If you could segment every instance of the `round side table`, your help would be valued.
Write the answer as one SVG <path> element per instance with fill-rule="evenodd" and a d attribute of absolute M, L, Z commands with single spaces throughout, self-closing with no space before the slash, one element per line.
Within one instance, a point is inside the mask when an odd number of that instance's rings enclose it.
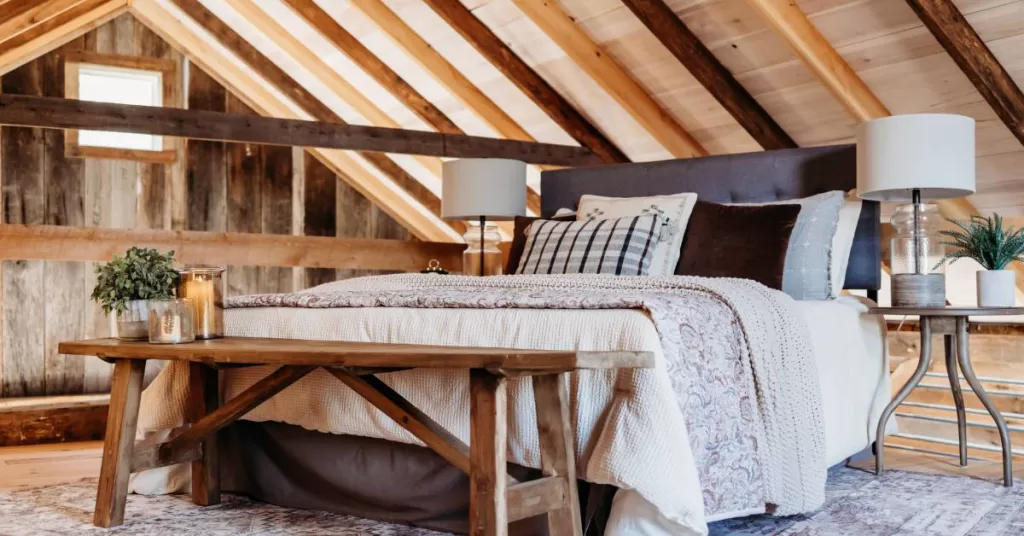
<path fill-rule="evenodd" d="M 875 307 L 868 310 L 871 314 L 919 316 L 920 322 L 921 346 L 919 363 L 914 373 L 884 410 L 879 421 L 876 434 L 876 476 L 884 473 L 884 432 L 888 421 L 895 410 L 919 384 L 927 372 L 931 362 L 932 332 L 945 333 L 945 363 L 956 408 L 958 429 L 960 466 L 967 466 L 966 412 L 958 372 L 958 368 L 974 392 L 991 415 L 999 432 L 1002 450 L 1004 487 L 1013 486 L 1011 442 L 1005 420 L 975 375 L 969 355 L 968 328 L 971 316 L 997 316 L 1024 315 L 1024 307 L 998 308 L 964 307 L 926 308 L 903 307 Z"/>

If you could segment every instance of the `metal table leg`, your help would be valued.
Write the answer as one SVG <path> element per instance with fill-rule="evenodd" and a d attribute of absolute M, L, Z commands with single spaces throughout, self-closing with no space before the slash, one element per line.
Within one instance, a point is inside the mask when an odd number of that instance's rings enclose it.
<path fill-rule="evenodd" d="M 944 335 L 945 349 L 945 364 L 956 409 L 958 429 L 959 447 L 960 466 L 965 468 L 968 464 L 967 451 L 966 418 L 965 406 L 959 378 L 956 351 L 954 344 L 954 335 L 950 334 Z"/>
<path fill-rule="evenodd" d="M 1000 412 L 984 389 L 974 373 L 969 354 L 968 329 L 968 317 L 956 317 L 956 336 L 958 344 L 957 355 L 961 371 L 970 386 L 991 415 L 999 432 L 1002 449 L 1004 486 L 1009 487 L 1013 486 L 1012 465 L 1012 453 L 1010 439 L 1006 423 Z"/>
<path fill-rule="evenodd" d="M 931 360 L 931 321 L 929 317 L 921 316 L 920 321 L 921 345 L 921 353 L 917 368 L 911 377 L 888 405 L 882 413 L 877 427 L 876 436 L 876 475 L 881 475 L 884 471 L 884 440 L 886 425 L 895 409 L 904 401 L 923 378 L 928 370 Z"/>

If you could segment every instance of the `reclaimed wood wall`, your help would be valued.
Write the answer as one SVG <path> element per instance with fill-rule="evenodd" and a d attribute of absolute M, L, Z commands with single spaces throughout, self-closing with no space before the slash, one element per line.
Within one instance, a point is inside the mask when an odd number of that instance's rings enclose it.
<path fill-rule="evenodd" d="M 409 233 L 305 152 L 286 147 L 186 141 L 184 179 L 187 189 L 186 208 L 172 206 L 172 166 L 116 160 L 65 158 L 62 131 L 2 126 L 0 130 L 0 180 L 3 194 L 2 217 L 5 223 L 132 228 L 171 228 L 175 208 L 185 213 L 184 229 L 198 230 L 350 237 L 411 239 Z M 0 398 L 109 391 L 110 366 L 96 359 L 65 358 L 55 351 L 60 340 L 111 335 L 111 323 L 88 297 L 95 282 L 94 267 L 91 263 L 41 261 L 4 261 L 0 267 Z M 0 77 L 3 93 L 64 97 L 64 54 L 78 50 L 115 54 L 170 58 L 187 70 L 188 88 L 181 88 L 190 108 L 253 114 L 249 108 L 160 39 L 129 15 L 124 15 L 60 48 Z M 353 275 L 350 271 L 231 266 L 228 275 L 229 294 L 290 291 Z"/>

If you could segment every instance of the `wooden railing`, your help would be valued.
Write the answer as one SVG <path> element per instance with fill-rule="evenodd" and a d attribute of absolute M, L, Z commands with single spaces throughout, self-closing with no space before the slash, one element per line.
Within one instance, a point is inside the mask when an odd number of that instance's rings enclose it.
<path fill-rule="evenodd" d="M 92 262 L 108 260 L 132 246 L 147 247 L 175 251 L 177 260 L 185 264 L 195 263 L 258 266 L 329 268 L 355 268 L 413 272 L 425 268 L 431 259 L 436 259 L 449 271 L 461 270 L 463 244 L 371 239 L 357 239 L 284 235 L 71 227 L 57 226 L 0 224 L 0 260 L 43 260 Z"/>

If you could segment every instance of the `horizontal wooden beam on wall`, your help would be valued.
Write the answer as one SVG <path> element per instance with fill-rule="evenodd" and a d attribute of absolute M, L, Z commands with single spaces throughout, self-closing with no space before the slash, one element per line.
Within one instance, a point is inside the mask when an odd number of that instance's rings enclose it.
<path fill-rule="evenodd" d="M 175 251 L 177 261 L 188 264 L 219 264 L 224 265 L 332 268 L 361 268 L 412 272 L 422 270 L 433 259 L 439 260 L 442 266 L 451 271 L 461 270 L 463 244 L 410 241 L 235 233 L 130 229 L 85 228 L 61 226 L 1 224 L 0 229 L 0 260 L 42 260 L 90 262 L 105 261 L 133 246 L 146 247 Z"/>
<path fill-rule="evenodd" d="M 101 440 L 104 436 L 109 400 L 109 395 L 75 395 L 68 396 L 16 398 L 0 400 L 0 447 L 78 441 Z"/>
<path fill-rule="evenodd" d="M 529 163 L 569 166 L 593 165 L 601 162 L 589 150 L 578 147 L 482 137 L 311 121 L 242 115 L 208 111 L 142 106 L 14 95 L 0 95 L 0 124 L 16 126 L 69 129 L 84 129 L 170 136 L 207 140 L 423 155 L 462 158 L 509 158 Z"/>

